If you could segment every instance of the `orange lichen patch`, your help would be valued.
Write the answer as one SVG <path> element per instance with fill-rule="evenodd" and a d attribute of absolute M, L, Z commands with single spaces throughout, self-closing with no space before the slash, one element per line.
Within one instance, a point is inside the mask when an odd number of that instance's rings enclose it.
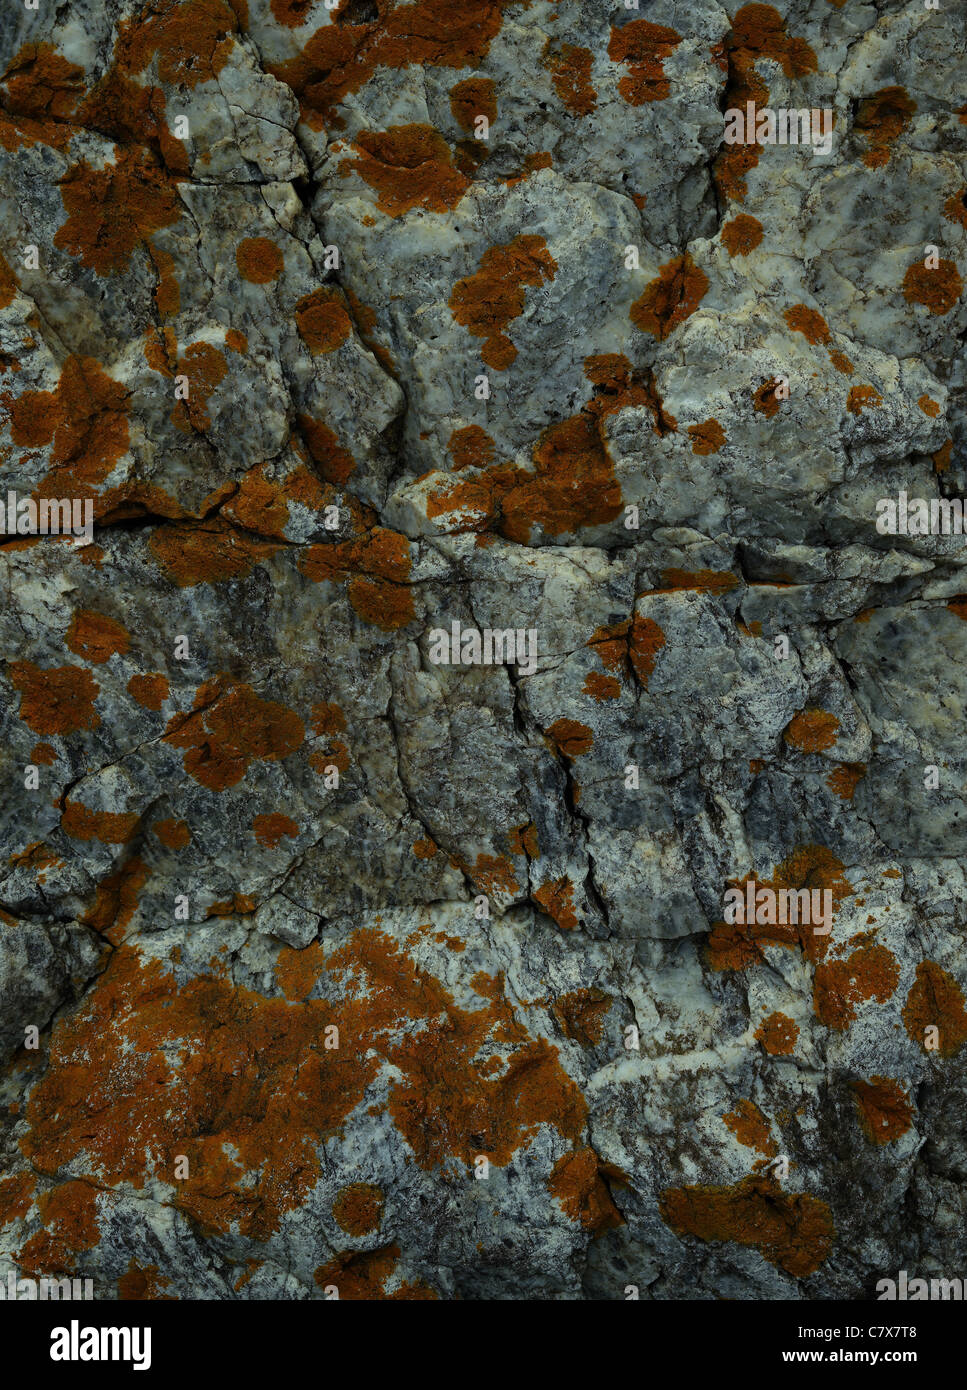
<path fill-rule="evenodd" d="M 478 852 L 475 864 L 470 867 L 464 860 L 457 858 L 456 863 L 471 879 L 475 887 L 489 895 L 499 894 L 518 895 L 521 891 L 515 873 L 513 864 L 504 856 L 493 856 Z"/>
<path fill-rule="evenodd" d="M 590 696 L 599 702 L 617 698 L 621 695 L 621 682 L 614 677 L 591 671 L 586 674 L 582 692 Z"/>
<path fill-rule="evenodd" d="M 721 228 L 721 239 L 731 257 L 749 255 L 763 240 L 763 226 L 754 216 L 739 214 Z"/>
<path fill-rule="evenodd" d="M 947 219 L 958 222 L 967 230 L 967 186 L 946 200 L 943 209 L 943 214 Z"/>
<path fill-rule="evenodd" d="M 516 1018 L 499 981 L 480 974 L 472 982 L 482 1002 L 476 1009 L 459 1009 L 445 987 L 379 931 L 358 930 L 323 963 L 342 997 L 295 1002 L 265 998 L 214 973 L 180 985 L 164 964 L 122 944 L 79 1006 L 56 1021 L 50 1041 L 48 1069 L 29 1095 L 22 1148 L 39 1172 L 57 1172 L 84 1157 L 84 1168 L 106 1186 L 129 1182 L 138 1189 L 155 1180 L 171 1185 L 170 1201 L 206 1231 L 230 1231 L 262 1241 L 278 1228 L 284 1213 L 301 1207 L 320 1177 L 320 1150 L 326 1138 L 340 1132 L 381 1071 L 389 1089 L 388 1110 L 422 1168 L 432 1170 L 454 1158 L 469 1167 L 479 1154 L 502 1167 L 547 1124 L 573 1145 L 586 1121 L 587 1105 L 546 1039 L 532 1039 Z M 499 1050 L 510 1058 L 498 1075 L 484 1075 L 475 1058 Z M 190 1177 L 173 1183 L 175 1157 L 188 1156 Z M 350 1045 L 326 1047 L 327 1030 L 334 1026 Z"/>
<path fill-rule="evenodd" d="M 80 259 L 83 265 L 102 275 L 119 273 L 127 268 L 133 251 L 154 232 L 177 222 L 182 214 L 172 177 L 148 159 L 144 150 L 115 147 L 116 162 L 97 170 L 83 159 L 69 168 L 59 181 L 60 194 L 68 217 L 53 237 L 55 246 Z"/>
<path fill-rule="evenodd" d="M 548 1180 L 548 1189 L 568 1217 L 596 1235 L 624 1224 L 624 1219 L 614 1203 L 601 1171 L 606 1170 L 593 1149 L 586 1147 L 565 1154 L 557 1161 Z"/>
<path fill-rule="evenodd" d="M 639 682 L 646 690 L 657 660 L 658 651 L 666 645 L 665 633 L 657 623 L 647 618 L 635 617 L 631 626 L 628 651 L 632 667 Z"/>
<path fill-rule="evenodd" d="M 119 382 L 105 373 L 95 358 L 66 358 L 55 392 L 25 392 L 11 405 L 11 437 L 15 445 L 38 447 L 54 442 L 50 457 L 51 468 L 34 495 L 39 498 L 90 495 L 90 488 L 108 476 L 127 449 L 129 436 L 127 413 L 128 390 Z"/>
<path fill-rule="evenodd" d="M 612 26 L 607 54 L 613 63 L 624 63 L 629 71 L 619 79 L 618 91 L 627 103 L 635 107 L 651 102 L 666 99 L 670 93 L 670 83 L 664 72 L 663 64 L 681 41 L 681 36 L 673 29 L 644 20 L 634 20 L 619 27 Z"/>
<path fill-rule="evenodd" d="M 777 393 L 780 382 L 778 378 L 771 378 L 760 385 L 753 393 L 753 407 L 756 412 L 764 414 L 768 418 L 772 418 L 778 413 L 781 403 Z"/>
<path fill-rule="evenodd" d="M 798 711 L 784 731 L 784 740 L 788 745 L 805 753 L 816 753 L 828 749 L 837 741 L 840 721 L 833 715 L 816 707 Z"/>
<path fill-rule="evenodd" d="M 93 702 L 100 689 L 87 669 L 72 665 L 43 669 L 28 661 L 8 663 L 6 674 L 11 683 L 21 694 L 19 717 L 36 733 L 42 735 L 63 735 L 98 727 L 100 719 Z"/>
<path fill-rule="evenodd" d="M 522 182 L 532 174 L 542 169 L 553 167 L 553 155 L 547 151 L 539 151 L 525 156 L 521 174 L 506 178 L 504 182 L 508 188 L 513 187 Z"/>
<path fill-rule="evenodd" d="M 597 628 L 586 644 L 595 654 L 606 671 L 623 675 L 626 671 L 629 658 L 629 634 L 631 627 L 631 620 L 625 620 L 619 623 Z"/>
<path fill-rule="evenodd" d="M 99 1238 L 97 1189 L 88 1182 L 73 1180 L 59 1184 L 49 1191 L 38 1195 L 37 1201 L 44 1227 L 28 1240 L 15 1259 L 24 1273 L 40 1277 L 57 1275 L 75 1269 L 77 1255 L 95 1246 Z"/>
<path fill-rule="evenodd" d="M 96 839 L 106 844 L 125 844 L 132 838 L 139 824 L 138 813 L 113 813 L 92 811 L 82 803 L 66 801 L 61 818 L 61 826 L 67 836 L 84 841 Z"/>
<path fill-rule="evenodd" d="M 466 467 L 485 468 L 491 463 L 495 449 L 495 443 L 491 436 L 479 425 L 470 425 L 455 431 L 451 434 L 448 444 L 455 471 Z"/>
<path fill-rule="evenodd" d="M 236 915 L 250 915 L 255 912 L 257 905 L 255 898 L 250 895 L 240 894 L 234 894 L 232 898 L 224 901 L 216 901 L 211 903 L 206 912 L 206 918 L 226 917 Z M 222 973 L 223 967 L 218 963 L 216 973 Z M 216 970 L 216 962 L 213 961 L 211 968 Z M 220 950 L 227 949 L 223 946 Z"/>
<path fill-rule="evenodd" d="M 940 404 L 924 394 L 919 398 L 917 403 L 922 412 L 930 418 L 936 418 L 940 412 Z"/>
<path fill-rule="evenodd" d="M 570 760 L 589 752 L 594 743 L 593 732 L 587 725 L 575 720 L 563 718 L 557 720 L 544 731 L 552 739 L 561 753 Z"/>
<path fill-rule="evenodd" d="M 871 168 L 878 168 L 888 163 L 892 147 L 901 134 L 909 125 L 918 106 L 902 86 L 892 86 L 879 91 L 861 102 L 857 112 L 854 129 L 867 140 L 867 149 L 863 157 L 865 164 Z"/>
<path fill-rule="evenodd" d="M 247 353 L 248 349 L 248 337 L 242 332 L 235 329 L 229 329 L 226 333 L 225 338 L 226 346 L 231 350 L 241 355 Z"/>
<path fill-rule="evenodd" d="M 816 311 L 803 304 L 798 304 L 785 311 L 784 318 L 790 329 L 803 335 L 811 345 L 827 345 L 831 340 L 831 334 L 825 319 Z"/>
<path fill-rule="evenodd" d="M 834 794 L 845 800 L 852 800 L 854 793 L 859 782 L 865 775 L 867 769 L 865 763 L 846 763 L 838 766 L 826 779 L 826 784 Z"/>
<path fill-rule="evenodd" d="M 696 455 L 710 455 L 718 452 L 726 442 L 726 435 L 720 423 L 712 417 L 705 421 L 688 427 L 687 433 L 692 438 L 692 452 Z"/>
<path fill-rule="evenodd" d="M 593 1047 L 602 1039 L 605 1020 L 612 1004 L 612 997 L 596 987 L 590 987 L 566 993 L 558 997 L 553 1006 L 554 1013 L 565 1035 L 583 1046 Z"/>
<path fill-rule="evenodd" d="M 342 300 L 336 292 L 324 288 L 320 288 L 298 300 L 295 309 L 295 316 L 298 332 L 309 348 L 312 355 L 326 354 L 335 350 L 352 337 L 352 322 Z"/>
<path fill-rule="evenodd" d="M 156 836 L 166 848 L 176 851 L 187 847 L 191 842 L 191 833 L 188 824 L 183 820 L 175 818 L 166 818 L 154 823 L 152 828 Z"/>
<path fill-rule="evenodd" d="M 438 846 L 431 838 L 415 841 L 411 848 L 414 855 L 421 860 L 426 860 L 432 858 L 438 851 Z"/>
<path fill-rule="evenodd" d="M 829 355 L 830 361 L 834 368 L 842 374 L 851 375 L 854 373 L 855 369 L 849 358 L 839 350 L 829 350 Z"/>
<path fill-rule="evenodd" d="M 208 521 L 178 525 L 168 525 L 156 528 L 151 535 L 149 545 L 157 562 L 168 578 L 182 589 L 203 583 L 219 583 L 248 576 L 257 564 L 271 557 L 281 547 L 277 544 L 258 540 L 234 527 L 219 516 Z"/>
<path fill-rule="evenodd" d="M 25 1217 L 29 1212 L 32 1202 L 32 1195 L 36 1185 L 36 1179 L 32 1173 L 24 1172 L 0 1179 L 0 1227 L 6 1226 Z"/>
<path fill-rule="evenodd" d="M 392 218 L 397 218 L 416 208 L 441 213 L 451 210 L 460 201 L 469 185 L 469 179 L 454 165 L 452 153 L 443 136 L 430 125 L 416 123 L 392 127 L 382 131 L 361 131 L 355 136 L 353 144 L 360 157 L 340 162 L 339 173 L 353 170 L 380 195 L 375 206 Z"/>
<path fill-rule="evenodd" d="M 793 1052 L 799 1033 L 798 1026 L 782 1012 L 774 1012 L 763 1020 L 754 1035 L 769 1055 L 788 1055 Z"/>
<path fill-rule="evenodd" d="M 338 1291 L 340 1301 L 430 1301 L 438 1299 L 438 1294 L 421 1280 L 413 1282 L 402 1280 L 391 1292 L 387 1292 L 387 1284 L 393 1277 L 400 1254 L 398 1245 L 392 1244 L 375 1251 L 342 1254 L 315 1270 L 314 1281 L 323 1289 L 335 1287 Z"/>
<path fill-rule="evenodd" d="M 540 852 L 537 828 L 534 823 L 525 823 L 507 832 L 507 837 L 512 853 L 525 857 L 531 860 L 536 860 L 540 858 Z"/>
<path fill-rule="evenodd" d="M 252 827 L 256 840 L 262 847 L 276 849 L 283 837 L 296 838 L 299 833 L 299 826 L 295 821 L 281 813 L 258 814 L 253 820 Z"/>
<path fill-rule="evenodd" d="M 533 898 L 562 931 L 572 931 L 579 925 L 574 906 L 574 887 L 570 879 L 565 876 L 560 879 L 547 882 L 535 891 Z"/>
<path fill-rule="evenodd" d="M 851 1083 L 858 1109 L 860 1121 L 867 1138 L 874 1144 L 881 1145 L 896 1141 L 911 1128 L 913 1109 L 908 1096 L 898 1082 L 890 1078 L 875 1076 L 868 1082 L 860 1080 Z"/>
<path fill-rule="evenodd" d="M 709 962 L 715 971 L 742 970 L 763 961 L 763 946 L 800 947 L 807 961 L 818 961 L 827 953 L 829 936 L 815 934 L 812 923 L 714 923 L 708 939 Z M 772 889 L 777 893 L 783 890 L 830 890 L 834 917 L 842 899 L 852 895 L 853 889 L 843 875 L 844 865 L 826 847 L 819 845 L 802 845 L 776 866 L 771 880 L 755 880 L 758 887 Z M 729 884 L 746 891 L 746 879 Z"/>
<path fill-rule="evenodd" d="M 593 55 L 590 49 L 565 43 L 558 48 L 548 38 L 542 57 L 542 64 L 550 73 L 553 86 L 564 107 L 574 115 L 583 116 L 590 114 L 597 107 L 597 94 L 591 80 Z"/>
<path fill-rule="evenodd" d="M 30 761 L 35 764 L 49 766 L 56 762 L 58 756 L 57 752 L 52 745 L 41 742 L 34 746 L 30 754 Z"/>
<path fill-rule="evenodd" d="M 379 1225 L 385 1200 L 382 1189 L 375 1185 L 361 1182 L 351 1184 L 341 1189 L 332 1205 L 332 1214 L 339 1227 L 349 1234 L 361 1237 L 377 1229 Z"/>
<path fill-rule="evenodd" d="M 902 1019 L 909 1038 L 927 1051 L 936 1050 L 943 1057 L 951 1057 L 957 1054 L 967 1039 L 967 1010 L 962 989 L 954 977 L 933 961 L 927 960 L 918 964 L 914 983 L 909 992 L 902 1011 Z M 930 1049 L 927 1031 L 930 1027 L 937 1030 L 936 1048 Z"/>
<path fill-rule="evenodd" d="M 48 121 L 64 122 L 69 120 L 84 92 L 84 69 L 66 60 L 51 44 L 30 42 L 23 45 L 7 66 L 2 79 L 6 89 L 6 105 L 9 112 L 41 122 Z"/>
<path fill-rule="evenodd" d="M 767 1157 L 773 1157 L 777 1152 L 777 1146 L 770 1133 L 770 1124 L 759 1108 L 748 1099 L 740 1099 L 735 1112 L 726 1114 L 722 1117 L 727 1127 L 733 1134 L 739 1144 L 755 1149 Z"/>
<path fill-rule="evenodd" d="M 187 346 L 183 354 L 178 360 L 176 372 L 188 379 L 188 399 L 178 399 L 170 419 L 180 431 L 187 433 L 192 431 L 205 432 L 211 428 L 211 421 L 207 409 L 209 398 L 228 373 L 228 365 L 223 353 L 212 344 L 204 341 L 197 341 Z"/>
<path fill-rule="evenodd" d="M 35 874 L 38 882 L 42 883 L 46 881 L 46 870 L 58 866 L 63 863 L 43 841 L 36 841 L 29 844 L 23 851 L 10 855 L 9 862 L 13 868 L 29 869 Z"/>
<path fill-rule="evenodd" d="M 403 535 L 376 526 L 373 531 L 355 541 L 308 547 L 300 561 L 300 569 L 313 582 L 343 582 L 348 578 L 348 597 L 355 611 L 363 620 L 387 631 L 394 631 L 407 625 L 415 616 L 413 597 L 407 581 L 410 568 L 409 542 Z"/>
<path fill-rule="evenodd" d="M 314 942 L 302 949 L 284 947 L 280 952 L 274 970 L 275 977 L 280 989 L 289 1001 L 301 1002 L 305 1001 L 325 972 L 325 955 L 322 946 Z"/>
<path fill-rule="evenodd" d="M 847 410 L 854 414 L 860 415 L 864 409 L 879 408 L 882 404 L 882 398 L 875 388 L 869 385 L 853 386 L 849 392 L 847 400 Z"/>
<path fill-rule="evenodd" d="M 475 336 L 485 340 L 481 353 L 482 360 L 495 370 L 505 371 L 517 357 L 517 349 L 504 332 L 510 322 L 523 312 L 525 300 L 524 286 L 539 286 L 555 278 L 558 266 L 548 251 L 545 238 L 535 235 L 519 235 L 507 244 L 491 247 L 483 254 L 478 272 L 456 282 L 448 304 L 453 318 Z"/>
<path fill-rule="evenodd" d="M 271 283 L 279 277 L 284 269 L 284 256 L 276 242 L 270 238 L 260 236 L 243 239 L 237 246 L 235 256 L 237 269 L 241 278 L 249 283 L 261 285 Z"/>
<path fill-rule="evenodd" d="M 313 7 L 314 0 L 271 0 L 270 8 L 275 19 L 285 27 L 294 28 L 301 27 L 305 22 L 306 16 Z"/>
<path fill-rule="evenodd" d="M 344 486 L 356 465 L 353 455 L 343 447 L 334 431 L 326 424 L 307 415 L 299 415 L 298 422 L 310 454 L 324 480 L 339 488 Z"/>
<path fill-rule="evenodd" d="M 835 1031 L 845 1031 L 856 1018 L 856 1006 L 871 999 L 883 1004 L 894 995 L 900 975 L 899 966 L 891 952 L 885 946 L 869 943 L 864 937 L 863 944 L 856 947 L 847 959 L 820 962 L 817 966 L 814 981 L 814 1010 L 820 1021 Z"/>
<path fill-rule="evenodd" d="M 661 266 L 657 278 L 648 285 L 643 293 L 631 307 L 629 317 L 638 329 L 662 341 L 697 309 L 709 287 L 708 277 L 693 261 L 690 253 L 686 252 Z"/>
<path fill-rule="evenodd" d="M 151 872 L 139 857 L 134 857 L 115 872 L 98 883 L 95 901 L 92 907 L 80 919 L 114 944 L 120 941 L 136 910 L 140 893 Z"/>
<path fill-rule="evenodd" d="M 734 589 L 740 582 L 736 575 L 729 571 L 714 571 L 710 570 L 690 571 L 674 568 L 663 569 L 661 588 L 658 592 L 673 591 L 691 591 L 720 596 Z"/>
<path fill-rule="evenodd" d="M 253 761 L 281 761 L 301 747 L 305 736 L 304 724 L 296 713 L 280 703 L 261 699 L 249 684 L 229 682 L 220 678 L 203 683 L 197 690 L 192 712 L 175 714 L 168 723 L 164 741 L 174 747 L 185 750 L 184 770 L 203 786 L 219 792 L 240 782 Z"/>
<path fill-rule="evenodd" d="M 159 673 L 151 673 L 132 676 L 127 685 L 127 690 L 139 705 L 154 712 L 158 712 L 169 695 L 169 683 L 167 677 Z"/>
<path fill-rule="evenodd" d="M 105 664 L 113 654 L 124 655 L 130 648 L 130 635 L 122 625 L 102 614 L 88 610 L 75 610 L 64 641 L 70 651 L 92 664 Z"/>
<path fill-rule="evenodd" d="M 216 77 L 227 61 L 233 44 L 221 41 L 239 30 L 238 15 L 232 5 L 223 0 L 157 0 L 139 20 L 122 21 L 119 27 L 116 51 L 118 66 L 128 73 L 141 73 L 156 58 L 158 78 L 165 84 L 193 88 L 199 83 Z"/>
<path fill-rule="evenodd" d="M 118 1301 L 168 1301 L 175 1297 L 164 1291 L 171 1286 L 171 1280 L 161 1273 L 158 1266 L 151 1264 L 142 1266 L 132 1257 L 126 1272 L 117 1279 Z"/>
<path fill-rule="evenodd" d="M 935 471 L 941 473 L 948 470 L 951 462 L 953 445 L 953 439 L 949 438 L 939 449 L 931 455 Z"/>
<path fill-rule="evenodd" d="M 660 1196 L 659 1208 L 663 1221 L 681 1235 L 693 1235 L 706 1242 L 730 1241 L 757 1249 L 765 1259 L 795 1277 L 803 1278 L 814 1272 L 830 1253 L 835 1232 L 828 1204 L 808 1194 L 787 1194 L 772 1175 L 750 1175 L 737 1184 L 726 1186 L 689 1186 L 665 1189 Z"/>
<path fill-rule="evenodd" d="M 489 78 L 476 77 L 463 80 L 455 84 L 450 91 L 449 98 L 451 111 L 457 123 L 464 132 L 474 134 L 476 117 L 483 115 L 491 125 L 497 118 L 496 84 Z"/>
<path fill-rule="evenodd" d="M 0 309 L 6 308 L 12 301 L 18 289 L 17 281 L 4 257 L 0 254 Z"/>
<path fill-rule="evenodd" d="M 920 259 L 907 269 L 903 283 L 903 295 L 908 302 L 923 304 L 933 315 L 947 314 L 956 304 L 963 292 L 963 282 L 955 263 L 951 260 L 941 259 L 936 269 L 928 269 Z"/>

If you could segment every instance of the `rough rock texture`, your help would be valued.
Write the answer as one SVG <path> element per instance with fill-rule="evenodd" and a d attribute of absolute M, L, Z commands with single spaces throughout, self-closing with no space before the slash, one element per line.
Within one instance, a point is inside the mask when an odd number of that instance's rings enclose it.
<path fill-rule="evenodd" d="M 8 535 L 0 548 L 2 1143 L 0 1273 L 89 1275 L 99 1297 L 557 1299 L 869 1298 L 880 1276 L 964 1274 L 967 852 L 967 579 L 963 536 L 879 535 L 876 499 L 967 492 L 967 68 L 964 1 L 781 0 L 780 6 L 553 0 L 41 0 L 36 11 L 10 0 L 0 22 L 0 496 L 94 499 L 95 544 Z M 833 151 L 723 144 L 724 112 L 746 104 L 834 111 Z M 724 892 L 746 881 L 831 892 L 833 931 L 726 924 Z M 537 668 L 433 664 L 428 633 L 463 627 L 537 629 Z"/>

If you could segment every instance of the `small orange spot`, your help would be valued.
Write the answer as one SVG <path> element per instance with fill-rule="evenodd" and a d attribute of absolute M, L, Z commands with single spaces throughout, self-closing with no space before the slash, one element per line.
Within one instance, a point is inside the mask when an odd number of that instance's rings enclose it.
<path fill-rule="evenodd" d="M 763 226 L 755 217 L 744 214 L 739 214 L 721 228 L 721 239 L 731 257 L 749 255 L 763 240 Z"/>
<path fill-rule="evenodd" d="M 784 732 L 784 738 L 787 744 L 805 753 L 821 752 L 830 747 L 837 741 L 840 722 L 834 715 L 820 709 L 810 708 L 798 712 L 790 722 Z"/>
<path fill-rule="evenodd" d="M 955 263 L 951 260 L 941 259 L 938 266 L 933 269 L 926 267 L 921 259 L 917 261 L 907 269 L 903 283 L 903 293 L 907 302 L 923 304 L 933 315 L 943 315 L 951 311 L 963 293 L 963 282 Z"/>

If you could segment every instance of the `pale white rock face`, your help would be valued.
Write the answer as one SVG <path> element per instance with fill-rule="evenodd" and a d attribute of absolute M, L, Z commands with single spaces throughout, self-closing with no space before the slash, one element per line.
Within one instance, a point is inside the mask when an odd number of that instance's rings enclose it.
<path fill-rule="evenodd" d="M 967 580 L 964 535 L 877 525 L 878 504 L 959 499 L 967 492 L 967 62 L 963 8 L 793 0 L 770 6 L 404 0 L 82 0 L 0 18 L 0 651 L 0 1153 L 0 1273 L 91 1276 L 99 1299 L 599 1299 L 863 1299 L 900 1269 L 952 1275 L 962 1261 L 964 1132 Z M 726 112 L 828 112 L 831 146 L 725 143 Z M 92 510 L 92 545 L 35 532 L 60 500 Z M 820 922 L 769 917 L 805 889 L 832 904 Z M 726 921 L 726 891 L 751 884 L 757 921 Z"/>

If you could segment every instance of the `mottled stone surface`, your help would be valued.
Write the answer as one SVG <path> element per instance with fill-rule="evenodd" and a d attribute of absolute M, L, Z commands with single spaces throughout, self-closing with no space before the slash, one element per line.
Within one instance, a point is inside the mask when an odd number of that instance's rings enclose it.
<path fill-rule="evenodd" d="M 879 534 L 876 501 L 967 492 L 967 8 L 885 0 L 784 0 L 772 6 L 557 0 L 82 0 L 30 10 L 12 0 L 0 22 L 0 496 L 93 500 L 94 544 L 8 534 L 0 545 L 0 881 L 0 1274 L 92 1277 L 98 1298 L 625 1299 L 869 1299 L 880 1277 L 962 1275 L 967 1197 L 965 939 L 967 600 L 964 536 Z M 723 143 L 724 111 L 746 106 L 831 111 L 833 149 Z M 726 924 L 725 890 L 746 883 L 830 892 L 832 927 Z M 534 664 L 437 665 L 430 633 L 461 627 L 536 632 Z"/>

